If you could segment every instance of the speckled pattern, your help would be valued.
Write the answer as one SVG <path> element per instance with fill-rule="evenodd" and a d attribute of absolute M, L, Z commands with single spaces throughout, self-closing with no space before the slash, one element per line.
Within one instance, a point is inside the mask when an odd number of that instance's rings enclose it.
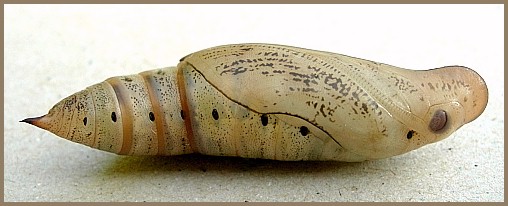
<path fill-rule="evenodd" d="M 188 153 L 187 146 L 195 153 L 220 156 L 234 156 L 292 161 L 307 160 L 332 160 L 352 162 L 385 158 L 405 153 L 445 138 L 465 124 L 474 120 L 484 111 L 488 98 L 488 89 L 483 79 L 473 70 L 458 65 L 423 71 L 413 71 L 375 62 L 332 53 L 279 45 L 263 44 L 238 44 L 214 47 L 193 53 L 181 59 L 181 63 L 176 67 L 143 72 L 135 75 L 113 77 L 70 96 L 57 103 L 46 116 L 22 120 L 53 133 L 66 139 L 96 148 L 102 148 L 101 143 L 110 137 L 122 146 L 120 150 L 114 150 L 118 145 L 110 144 L 106 150 L 120 155 L 176 155 Z M 94 99 L 115 99 L 106 103 L 106 108 L 95 110 Z M 172 94 L 171 99 L 179 99 L 180 105 L 173 101 L 163 101 L 162 92 Z M 164 130 L 185 130 L 186 136 L 170 135 Z M 166 149 L 166 142 L 179 142 L 183 142 L 169 146 L 183 152 L 175 153 Z M 269 119 L 274 114 L 278 121 L 267 121 L 263 124 L 261 117 Z M 109 90 L 109 93 L 95 93 L 96 87 L 107 87 L 96 90 Z M 110 118 L 113 124 L 94 124 Z M 182 120 L 166 119 L 177 115 L 181 113 Z M 95 130 L 122 131 L 101 133 Z M 173 85 L 168 89 L 162 85 Z"/>
<path fill-rule="evenodd" d="M 452 201 L 481 202 L 504 201 L 504 98 L 503 5 L 309 5 L 111 5 L 6 5 L 4 11 L 4 168 L 3 197 L 6 202 L 63 201 L 149 201 L 250 201 L 352 201 Z M 164 157 L 152 156 L 120 156 L 73 143 L 41 129 L 19 122 L 24 118 L 42 115 L 61 99 L 110 77 L 138 73 L 142 71 L 176 65 L 183 55 L 214 46 L 240 42 L 268 42 L 342 53 L 412 69 L 425 69 L 457 64 L 471 67 L 483 77 L 489 89 L 489 102 L 483 114 L 473 122 L 466 124 L 446 139 L 396 157 L 358 163 L 330 162 L 290 162 L 196 155 Z M 174 120 L 182 119 L 178 113 Z"/>
<path fill-rule="evenodd" d="M 324 132 L 338 144 L 344 148 L 343 152 L 352 154 L 341 160 L 346 161 L 358 161 L 383 158 L 401 154 L 445 138 L 464 124 L 477 118 L 486 108 L 488 93 L 484 80 L 474 71 L 465 67 L 453 66 L 423 71 L 413 71 L 375 62 L 333 53 L 272 44 L 237 44 L 214 47 L 197 52 L 183 58 L 179 67 L 188 63 L 201 73 L 206 80 L 228 98 L 248 108 L 261 113 L 285 114 L 303 119 Z M 433 118 L 436 112 L 444 113 L 448 118 Z M 429 125 L 442 125 L 438 129 Z"/>
<path fill-rule="evenodd" d="M 293 117 L 296 125 L 289 124 L 282 118 L 292 118 L 282 114 L 260 114 L 246 108 L 230 100 L 217 90 L 204 79 L 202 75 L 191 67 L 187 66 L 184 73 L 186 83 L 188 102 L 191 109 L 192 127 L 197 147 L 199 153 L 212 155 L 245 157 L 295 161 L 300 160 L 332 160 L 340 156 L 341 148 L 322 132 L 314 131 L 322 137 L 318 138 L 314 133 L 301 133 L 301 127 L 314 127 L 308 123 L 300 119 Z M 262 117 L 266 117 L 266 124 L 263 124 Z"/>

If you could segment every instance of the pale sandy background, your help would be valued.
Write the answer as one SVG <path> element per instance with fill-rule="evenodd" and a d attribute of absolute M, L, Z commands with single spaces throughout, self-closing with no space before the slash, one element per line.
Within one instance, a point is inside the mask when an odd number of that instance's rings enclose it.
<path fill-rule="evenodd" d="M 241 5 L 203 5 L 195 6 L 161 5 L 94 6 L 86 5 L 5 5 L 5 68 L 4 201 L 462 201 L 504 201 L 504 78 L 503 52 L 504 39 L 503 18 L 504 10 L 502 5 L 375 5 Z M 174 65 L 186 54 L 216 45 L 243 42 L 261 42 L 283 44 L 340 53 L 414 69 L 426 69 L 449 65 L 463 65 L 475 69 L 486 79 L 490 94 L 489 103 L 484 114 L 443 141 L 397 157 L 376 161 L 357 163 L 323 162 L 282 162 L 199 156 L 167 157 L 123 157 L 95 150 L 63 140 L 48 132 L 17 122 L 25 118 L 45 114 L 51 106 L 62 98 L 111 76 L 141 72 L 145 70 Z"/>

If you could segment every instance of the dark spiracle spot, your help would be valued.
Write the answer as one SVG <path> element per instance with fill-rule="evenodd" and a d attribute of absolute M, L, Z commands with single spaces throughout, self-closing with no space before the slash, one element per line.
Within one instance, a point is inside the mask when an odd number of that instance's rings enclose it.
<path fill-rule="evenodd" d="M 153 112 L 151 112 L 150 111 L 149 116 L 150 121 L 152 121 L 152 123 L 155 119 Z"/>
<path fill-rule="evenodd" d="M 87 124 L 87 117 L 84 117 L 83 122 L 85 127 Z"/>
<path fill-rule="evenodd" d="M 182 119 L 185 119 L 184 111 L 182 109 L 180 113 Z"/>
<path fill-rule="evenodd" d="M 216 120 L 220 119 L 219 118 L 219 117 L 218 113 L 216 109 L 213 109 L 212 114 L 213 118 Z"/>
<path fill-rule="evenodd" d="M 112 121 L 115 122 L 117 121 L 116 113 L 114 112 L 112 112 L 111 117 Z"/>
<path fill-rule="evenodd" d="M 309 133 L 309 129 L 307 127 L 303 126 L 302 127 L 301 125 L 300 130 L 299 132 L 304 136 L 305 136 Z"/>
<path fill-rule="evenodd" d="M 447 120 L 447 115 L 445 111 L 443 110 L 437 110 L 434 114 L 429 124 L 429 128 L 433 131 L 435 132 L 439 132 L 441 130 L 446 126 Z"/>
<path fill-rule="evenodd" d="M 261 122 L 263 126 L 267 126 L 268 122 L 268 116 L 265 114 L 264 113 L 261 117 Z"/>
<path fill-rule="evenodd" d="M 407 133 L 407 137 L 406 135 L 407 139 L 411 139 L 413 136 L 414 132 L 415 131 L 411 130 Z"/>

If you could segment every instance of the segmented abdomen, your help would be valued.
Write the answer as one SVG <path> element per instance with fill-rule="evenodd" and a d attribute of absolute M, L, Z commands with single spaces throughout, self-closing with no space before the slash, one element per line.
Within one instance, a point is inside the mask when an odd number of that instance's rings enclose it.
<path fill-rule="evenodd" d="M 122 76 L 109 78 L 104 82 L 91 86 L 75 95 L 77 97 L 90 96 L 93 100 L 85 107 L 92 108 L 82 113 L 78 111 L 77 118 L 86 118 L 87 123 L 74 129 L 82 131 L 92 131 L 89 140 L 71 140 L 103 150 L 126 155 L 176 155 L 196 152 L 207 155 L 234 156 L 283 160 L 319 160 L 340 158 L 342 148 L 321 131 L 302 119 L 285 114 L 263 114 L 255 112 L 229 99 L 207 82 L 199 72 L 188 65 L 180 69 L 180 75 L 177 68 L 173 67 L 143 72 L 137 75 Z M 104 116 L 92 116 L 92 110 L 100 110 L 95 112 Z M 95 127 L 94 122 L 98 123 Z"/>

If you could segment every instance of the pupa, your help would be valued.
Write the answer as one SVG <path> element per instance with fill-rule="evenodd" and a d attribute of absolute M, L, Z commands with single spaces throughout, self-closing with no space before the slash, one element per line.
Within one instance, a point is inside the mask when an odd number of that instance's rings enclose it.
<path fill-rule="evenodd" d="M 234 44 L 210 48 L 190 54 L 181 59 L 177 66 L 147 71 L 132 75 L 113 77 L 78 92 L 60 101 L 43 116 L 21 120 L 69 140 L 101 150 L 123 155 L 178 155 L 192 153 L 221 156 L 232 156 L 290 161 L 311 160 L 330 160 L 354 162 L 386 158 L 402 154 L 446 138 L 463 125 L 476 119 L 485 109 L 488 99 L 488 90 L 484 80 L 473 70 L 460 66 L 449 66 L 427 70 L 409 70 L 385 64 L 334 53 L 273 44 Z"/>

